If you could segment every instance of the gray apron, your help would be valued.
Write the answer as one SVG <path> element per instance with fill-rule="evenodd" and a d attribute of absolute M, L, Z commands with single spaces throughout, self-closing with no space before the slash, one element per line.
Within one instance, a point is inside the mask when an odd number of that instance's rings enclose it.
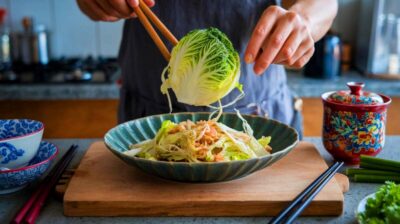
<path fill-rule="evenodd" d="M 286 84 L 286 74 L 282 65 L 271 65 L 262 76 L 256 76 L 253 71 L 253 65 L 248 65 L 243 62 L 243 55 L 252 32 L 262 12 L 269 6 L 277 2 L 272 0 L 158 0 L 153 10 L 178 39 L 193 29 L 216 27 L 225 33 L 231 40 L 234 46 L 239 52 L 241 59 L 241 81 L 246 96 L 233 107 L 224 111 L 229 111 L 236 108 L 245 114 L 257 114 L 278 120 L 294 127 L 301 133 L 301 114 L 295 110 L 293 97 Z M 143 27 L 136 18 L 125 21 L 122 41 L 119 54 L 119 59 L 122 70 L 122 84 L 120 96 L 119 117 L 119 122 L 122 122 L 145 116 L 169 112 L 167 97 L 160 92 L 161 81 L 161 73 L 167 63 Z M 181 104 L 173 96 L 173 112 L 190 111 L 209 111 L 209 107 L 197 107 Z M 238 92 L 234 90 L 222 100 L 223 105 L 230 102 L 237 96 Z M 171 45 L 167 46 L 171 49 Z"/>

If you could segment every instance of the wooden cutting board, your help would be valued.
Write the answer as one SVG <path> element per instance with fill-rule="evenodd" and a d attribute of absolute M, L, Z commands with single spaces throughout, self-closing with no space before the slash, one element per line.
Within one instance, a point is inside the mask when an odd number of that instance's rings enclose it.
<path fill-rule="evenodd" d="M 115 156 L 105 147 L 104 142 L 96 142 L 90 146 L 70 182 L 64 196 L 64 215 L 69 216 L 270 216 L 275 215 L 309 184 L 323 172 L 328 166 L 318 152 L 314 145 L 303 141 L 289 154 L 271 166 L 241 179 L 226 182 L 207 184 L 194 184 L 169 181 L 152 176 L 126 164 Z M 343 210 L 343 191 L 334 177 L 317 196 L 302 215 L 314 215 L 318 216 L 333 215 L 340 215 Z"/>

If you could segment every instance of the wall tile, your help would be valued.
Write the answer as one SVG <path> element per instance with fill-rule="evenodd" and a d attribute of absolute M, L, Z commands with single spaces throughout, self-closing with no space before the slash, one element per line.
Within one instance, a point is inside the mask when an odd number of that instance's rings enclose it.
<path fill-rule="evenodd" d="M 89 55 L 98 56 L 98 37 L 96 34 L 96 27 L 95 23 L 85 16 L 79 9 L 75 1 L 71 0 L 52 0 L 54 13 L 55 26 L 53 39 L 55 42 L 53 54 L 58 57 L 61 56 L 87 56 Z"/>
<path fill-rule="evenodd" d="M 103 56 L 110 57 L 114 57 L 118 54 L 120 42 L 122 37 L 122 33 L 124 21 L 122 20 L 117 22 L 111 23 L 102 22 L 98 23 L 99 27 L 99 54 Z"/>
<path fill-rule="evenodd" d="M 112 23 L 96 23 L 90 20 L 80 12 L 75 0 L 0 0 L 0 7 L 4 7 L 8 8 L 10 13 L 8 21 L 11 25 L 12 30 L 22 30 L 21 21 L 22 17 L 27 16 L 33 16 L 37 22 L 45 25 L 50 29 L 51 47 L 51 51 L 53 55 L 57 57 L 62 56 L 85 56 L 90 55 L 117 56 L 122 35 L 122 31 L 123 21 Z M 361 1 L 357 0 L 339 0 L 339 13 L 333 24 L 332 28 L 336 31 L 340 32 L 344 40 L 350 41 L 353 45 L 356 40 L 356 33 L 358 22 L 358 11 L 360 7 Z"/>
<path fill-rule="evenodd" d="M 54 25 L 52 18 L 51 20 L 52 12 L 50 0 L 10 0 L 10 11 L 11 27 L 14 31 L 18 31 L 22 30 L 21 19 L 26 16 L 29 16 L 34 18 L 35 23 L 39 24 L 43 24 L 51 30 Z"/>
<path fill-rule="evenodd" d="M 9 5 L 9 0 L 0 0 L 0 7 L 5 7 L 6 9 Z"/>

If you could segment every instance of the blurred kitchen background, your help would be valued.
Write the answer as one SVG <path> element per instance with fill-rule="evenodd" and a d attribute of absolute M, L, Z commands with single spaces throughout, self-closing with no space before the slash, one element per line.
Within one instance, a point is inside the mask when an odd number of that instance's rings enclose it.
<path fill-rule="evenodd" d="M 0 118 L 30 118 L 43 121 L 46 125 L 46 138 L 96 138 L 101 137 L 110 128 L 116 125 L 116 114 L 118 102 L 119 69 L 116 63 L 122 32 L 123 21 L 108 23 L 91 21 L 81 13 L 74 0 L 0 0 L 0 91 Z M 316 44 L 316 52 L 309 64 L 302 70 L 289 70 L 288 83 L 301 100 L 297 101 L 296 105 L 302 112 L 304 116 L 305 136 L 320 136 L 322 124 L 322 104 L 319 96 L 324 92 L 348 88 L 344 85 L 349 81 L 362 81 L 366 83 L 366 90 L 386 94 L 394 99 L 389 111 L 388 134 L 400 134 L 400 0 L 339 0 L 339 11 L 330 33 Z"/>

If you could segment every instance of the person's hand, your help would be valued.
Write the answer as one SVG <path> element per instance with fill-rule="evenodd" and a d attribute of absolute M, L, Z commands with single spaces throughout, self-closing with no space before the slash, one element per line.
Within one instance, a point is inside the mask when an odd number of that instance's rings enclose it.
<path fill-rule="evenodd" d="M 95 21 L 106 21 L 111 22 L 116 21 L 120 19 L 124 19 L 136 17 L 132 7 L 137 7 L 139 4 L 139 0 L 77 0 L 77 3 L 82 12 L 86 14 L 89 18 Z M 155 0 L 143 0 L 147 5 L 151 7 L 155 5 Z"/>
<path fill-rule="evenodd" d="M 290 67 L 299 68 L 303 67 L 310 59 L 314 52 L 314 41 L 311 35 L 306 19 L 302 18 L 297 12 L 289 11 L 277 6 L 271 6 L 265 10 L 254 30 L 246 50 L 245 57 L 245 63 L 254 63 L 254 72 L 258 75 L 262 73 L 268 68 L 270 64 L 282 64 Z"/>

